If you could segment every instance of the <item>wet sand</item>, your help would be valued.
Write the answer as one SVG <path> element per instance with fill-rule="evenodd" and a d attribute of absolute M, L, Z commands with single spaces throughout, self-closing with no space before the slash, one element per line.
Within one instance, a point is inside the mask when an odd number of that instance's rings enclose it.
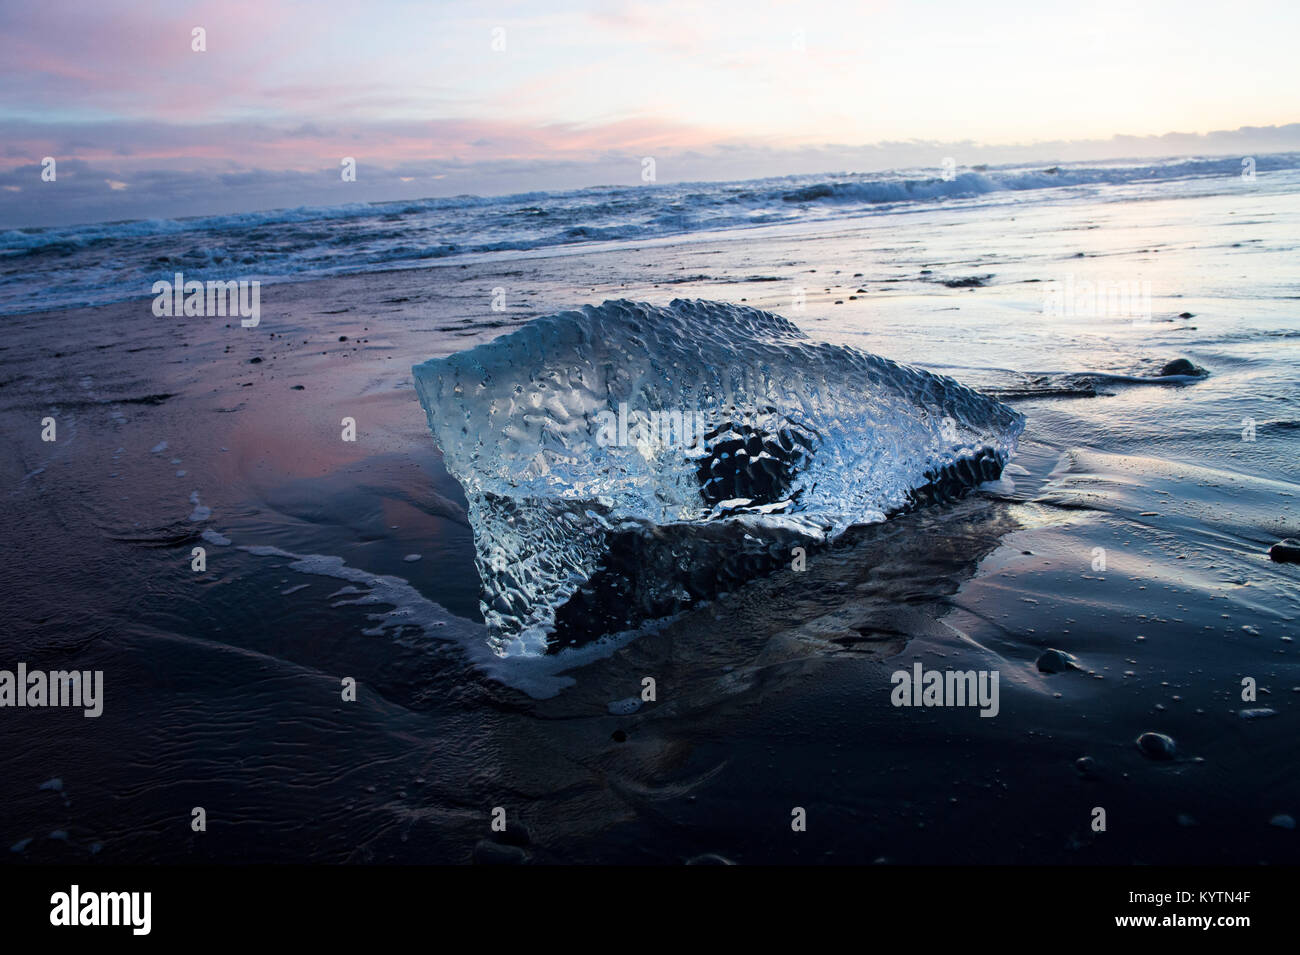
<path fill-rule="evenodd" d="M 777 229 L 636 246 L 478 259 L 424 269 L 263 286 L 258 328 L 218 319 L 155 319 L 148 300 L 0 319 L 0 423 L 13 451 L 2 462 L 5 659 L 105 671 L 105 714 L 9 709 L 0 720 L 10 770 L 0 784 L 7 862 L 471 862 L 499 805 L 526 844 L 496 855 L 539 862 L 680 862 L 710 852 L 737 862 L 1072 863 L 1296 862 L 1300 785 L 1295 744 L 1297 568 L 1268 561 L 1267 545 L 1296 533 L 1300 320 L 1288 274 L 1300 202 L 1245 198 L 1041 210 L 1007 222 L 947 211 L 883 217 L 827 233 Z M 854 532 L 801 575 L 782 571 L 597 655 L 574 657 L 566 686 L 539 700 L 482 654 L 471 536 L 459 487 L 445 474 L 410 382 L 412 364 L 490 339 L 540 314 L 614 297 L 661 302 L 680 296 L 742 302 L 786 314 L 811 334 L 931 367 L 1015 399 L 1030 421 L 1007 486 Z M 1047 321 L 1036 283 L 1089 273 L 1156 276 L 1156 323 Z M 891 706 L 891 672 L 925 667 L 1000 671 L 1000 713 Z M 1212 372 L 1204 381 L 1128 383 L 1183 355 Z M 632 714 L 612 715 L 609 704 L 638 694 L 643 676 L 655 677 L 658 698 Z M 1134 744 L 1148 730 L 1174 738 L 1177 758 L 1154 762 Z M 1034 664 L 1048 647 L 1075 654 L 1081 669 L 1048 675 Z M 303 565 L 246 546 L 341 559 Z M 1099 397 L 1053 397 L 1082 375 Z M 1244 252 L 1228 215 L 1255 215 Z M 369 574 L 401 578 L 412 593 L 368 584 Z M 405 602 L 393 604 L 349 603 L 372 590 Z M 190 831 L 192 807 L 207 809 L 208 832 Z M 1256 442 L 1240 440 L 1243 414 L 1259 422 Z M 339 699 L 344 676 L 358 680 L 356 703 Z M 804 288 L 808 311 L 791 315 L 793 287 Z M 1241 700 L 1242 678 L 1258 681 L 1259 701 Z M 207 570 L 190 570 L 192 547 L 206 547 Z M 807 809 L 807 832 L 791 831 L 793 808 Z M 57 420 L 57 441 L 41 441 L 43 417 Z M 1107 831 L 1091 830 L 1094 807 L 1107 810 Z M 343 418 L 355 418 L 357 441 L 341 440 Z M 506 311 L 491 310 L 495 288 L 505 289 Z"/>

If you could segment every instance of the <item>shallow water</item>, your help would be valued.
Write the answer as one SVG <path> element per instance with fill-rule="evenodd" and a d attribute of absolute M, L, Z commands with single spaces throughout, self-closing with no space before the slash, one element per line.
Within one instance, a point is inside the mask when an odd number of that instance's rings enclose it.
<path fill-rule="evenodd" d="M 5 657 L 37 667 L 105 670 L 105 715 L 92 721 L 73 711 L 7 710 L 0 724 L 10 771 L 0 783 L 8 861 L 468 861 L 495 805 L 528 827 L 533 861 L 681 861 L 711 851 L 740 862 L 1290 862 L 1297 834 L 1272 822 L 1300 812 L 1294 725 L 1300 685 L 1295 646 L 1300 571 L 1266 558 L 1270 543 L 1299 532 L 1300 368 L 1300 201 L 1293 180 L 1260 181 L 1145 199 L 1140 184 L 1006 209 L 932 208 L 832 226 L 787 226 L 571 255 L 532 255 L 267 289 L 260 329 L 153 319 L 147 301 L 4 319 L 0 416 L 13 451 L 0 470 L 9 503 L 0 516 Z M 740 301 L 789 316 L 809 334 L 942 372 L 1010 399 L 1029 421 L 1007 484 L 856 532 L 800 575 L 781 571 L 646 632 L 536 661 L 499 661 L 486 652 L 464 495 L 443 468 L 410 383 L 411 364 L 489 339 L 538 314 L 611 297 Z M 919 660 L 927 667 L 999 670 L 1002 696 L 996 719 L 969 709 L 892 707 L 890 674 Z M 1150 282 L 1152 315 L 1044 315 L 1044 285 Z M 1133 744 L 1147 730 L 1173 736 L 1179 757 L 1154 763 Z M 1081 670 L 1044 675 L 1034 661 L 1049 646 L 1074 654 Z M 654 676 L 659 697 L 628 715 L 609 706 L 639 694 L 643 677 Z M 1207 374 L 1161 378 L 1164 363 L 1185 356 Z M 42 416 L 58 418 L 58 441 L 39 441 Z M 190 831 L 190 809 L 207 808 L 209 832 Z M 808 832 L 790 832 L 793 806 L 809 810 Z M 340 441 L 341 417 L 357 418 L 359 441 Z M 342 677 L 359 681 L 358 702 L 340 701 Z M 190 571 L 191 547 L 207 547 L 207 571 Z M 508 289 L 508 312 L 490 311 L 492 288 Z M 1095 806 L 1108 810 L 1108 832 L 1088 828 Z M 1241 700 L 1242 678 L 1258 681 L 1259 701 Z"/>

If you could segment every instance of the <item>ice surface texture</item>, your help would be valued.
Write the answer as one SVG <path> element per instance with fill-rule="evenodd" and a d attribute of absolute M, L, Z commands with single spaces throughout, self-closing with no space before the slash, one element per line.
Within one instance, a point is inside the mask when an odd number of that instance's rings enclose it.
<path fill-rule="evenodd" d="M 853 524 L 868 523 L 999 475 L 1024 425 L 1019 413 L 946 377 L 938 376 L 847 347 L 813 341 L 781 316 L 724 302 L 676 300 L 666 307 L 616 300 L 538 319 L 493 342 L 413 368 L 415 386 L 448 469 L 466 490 L 483 588 L 482 610 L 499 653 L 544 652 L 558 611 L 605 569 L 612 542 L 633 535 L 660 539 L 684 525 L 729 524 L 734 540 L 761 549 L 765 540 L 829 540 Z"/>

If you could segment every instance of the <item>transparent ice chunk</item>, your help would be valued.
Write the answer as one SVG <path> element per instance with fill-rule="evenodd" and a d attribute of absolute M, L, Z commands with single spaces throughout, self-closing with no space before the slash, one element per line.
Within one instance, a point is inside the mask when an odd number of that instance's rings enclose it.
<path fill-rule="evenodd" d="M 997 478 L 1012 454 L 1024 420 L 1016 411 L 953 380 L 846 347 L 811 340 L 785 318 L 752 308 L 717 302 L 676 300 L 666 307 L 617 300 L 541 318 L 493 342 L 415 366 L 414 383 L 447 468 L 466 491 L 483 591 L 482 610 L 499 653 L 543 653 L 560 609 L 617 562 L 624 579 L 638 573 L 613 551 L 637 537 L 636 553 L 659 541 L 654 578 L 628 585 L 661 610 L 687 577 L 661 573 L 666 558 L 700 559 L 700 547 L 678 546 L 683 528 L 704 528 L 725 548 L 788 553 L 790 541 L 829 541 L 852 524 L 868 523 Z"/>

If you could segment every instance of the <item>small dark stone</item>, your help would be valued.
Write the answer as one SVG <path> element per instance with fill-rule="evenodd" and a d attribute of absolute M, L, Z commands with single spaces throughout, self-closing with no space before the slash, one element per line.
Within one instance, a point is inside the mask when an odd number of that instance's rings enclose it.
<path fill-rule="evenodd" d="M 949 288 L 975 288 L 984 287 L 993 276 L 991 275 L 985 275 L 981 276 L 973 276 L 955 279 L 945 280 L 941 283 Z"/>
<path fill-rule="evenodd" d="M 473 852 L 473 860 L 475 864 L 486 865 L 518 865 L 526 861 L 527 855 L 519 846 L 505 845 L 485 839 L 478 842 L 475 846 Z"/>
<path fill-rule="evenodd" d="M 298 391 L 304 390 L 304 386 L 302 385 L 293 385 L 295 386 L 291 386 L 291 390 L 300 390 Z"/>
<path fill-rule="evenodd" d="M 1200 370 L 1191 362 L 1183 357 L 1169 362 L 1162 369 L 1161 376 L 1185 376 L 1198 374 Z"/>
<path fill-rule="evenodd" d="M 1040 672 L 1052 674 L 1079 668 L 1077 659 L 1069 653 L 1055 649 L 1047 649 L 1038 659 L 1036 665 Z"/>
<path fill-rule="evenodd" d="M 1238 715 L 1243 719 L 1252 720 L 1265 718 L 1275 716 L 1277 711 L 1268 707 L 1257 707 L 1253 708 L 1246 708 L 1239 711 Z"/>
<path fill-rule="evenodd" d="M 1289 538 L 1279 541 L 1270 547 L 1268 554 L 1272 560 L 1279 562 L 1300 563 L 1300 540 Z"/>
<path fill-rule="evenodd" d="M 1095 761 L 1092 757 L 1085 756 L 1078 758 L 1075 762 L 1075 769 L 1083 776 L 1088 777 L 1094 774 L 1096 766 Z"/>
<path fill-rule="evenodd" d="M 1194 313 L 1186 312 L 1187 311 L 1180 313 L 1178 317 L 1184 319 L 1189 319 L 1194 317 Z"/>
<path fill-rule="evenodd" d="M 248 363 L 253 364 L 257 364 L 262 362 L 262 357 L 254 357 L 250 359 L 249 358 Z"/>
<path fill-rule="evenodd" d="M 627 740 L 627 735 L 625 731 L 620 728 L 613 733 L 611 738 L 616 742 L 622 743 Z"/>
<path fill-rule="evenodd" d="M 338 339 L 339 342 L 344 342 L 348 340 L 348 336 L 344 335 L 340 335 Z"/>
<path fill-rule="evenodd" d="M 1153 732 L 1147 732 L 1142 734 L 1137 738 L 1136 743 L 1140 751 L 1148 758 L 1159 761 L 1168 761 L 1174 759 L 1176 752 L 1176 745 L 1173 739 L 1167 735 Z"/>

